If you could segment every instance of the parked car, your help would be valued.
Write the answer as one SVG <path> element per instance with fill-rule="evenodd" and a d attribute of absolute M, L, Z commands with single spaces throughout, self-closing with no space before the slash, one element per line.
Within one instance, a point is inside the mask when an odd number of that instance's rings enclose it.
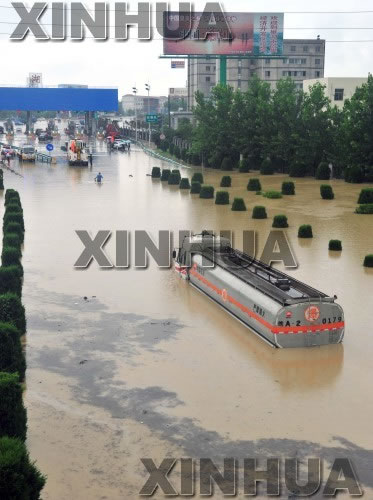
<path fill-rule="evenodd" d="M 50 133 L 46 132 L 41 132 L 38 136 L 39 142 L 44 142 L 51 141 L 53 140 L 53 136 Z"/>

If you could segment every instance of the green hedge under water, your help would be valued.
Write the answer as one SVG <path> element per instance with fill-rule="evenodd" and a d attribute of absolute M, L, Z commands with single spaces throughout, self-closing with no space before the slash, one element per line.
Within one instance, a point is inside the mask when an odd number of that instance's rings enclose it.
<path fill-rule="evenodd" d="M 267 217 L 266 208 L 263 206 L 254 206 L 252 216 L 253 219 L 266 219 Z"/>
<path fill-rule="evenodd" d="M 18 374 L 12 373 L 0 372 L 0 437 L 8 436 L 9 437 L 15 437 L 24 440 L 26 439 L 27 421 L 26 411 L 23 404 L 22 393 L 22 388 L 19 382 L 19 378 Z"/>
<path fill-rule="evenodd" d="M 248 191 L 255 191 L 253 192 L 261 191 L 262 189 L 261 184 L 259 179 L 255 178 L 251 178 L 248 183 L 247 188 Z"/>
<path fill-rule="evenodd" d="M 22 336 L 26 331 L 26 325 L 25 310 L 20 299 L 18 295 L 14 293 L 8 292 L 0 296 L 0 322 L 9 322 L 15 325 L 19 331 Z"/>
<path fill-rule="evenodd" d="M 216 194 L 215 204 L 218 205 L 228 205 L 229 203 L 229 193 L 225 191 L 218 191 Z"/>
<path fill-rule="evenodd" d="M 275 216 L 274 217 L 272 227 L 277 228 L 285 228 L 289 227 L 288 222 L 287 216 L 283 215 L 277 215 Z"/>
<path fill-rule="evenodd" d="M 301 238 L 313 238 L 313 234 L 312 227 L 311 225 L 301 225 L 299 228 L 298 233 L 298 237 Z"/>
<path fill-rule="evenodd" d="M 198 183 L 203 184 L 204 182 L 204 178 L 202 173 L 200 172 L 195 172 L 192 177 L 191 182 L 200 182 Z"/>
<path fill-rule="evenodd" d="M 0 439 L 0 498 L 3 500 L 39 500 L 41 491 L 45 485 L 46 479 L 37 468 L 30 460 L 25 444 L 20 439 L 14 438 L 4 437 Z"/>
<path fill-rule="evenodd" d="M 191 187 L 191 194 L 199 194 L 201 190 L 201 186 L 200 182 L 192 182 Z"/>
<path fill-rule="evenodd" d="M 21 243 L 23 243 L 24 239 L 24 232 L 22 228 L 22 225 L 16 222 L 9 222 L 5 228 L 4 226 L 4 237 L 9 233 L 18 235 Z"/>
<path fill-rule="evenodd" d="M 9 323 L 0 322 L 0 372 L 18 373 L 21 381 L 24 381 L 25 371 L 25 359 L 22 350 L 20 335 L 16 327 Z"/>
<path fill-rule="evenodd" d="M 221 180 L 220 187 L 231 187 L 231 177 L 229 176 L 223 176 Z"/>
<path fill-rule="evenodd" d="M 18 265 L 14 265 L 10 266 L 0 266 L 0 295 L 10 292 L 15 293 L 19 296 L 21 296 L 22 290 L 22 268 Z"/>
<path fill-rule="evenodd" d="M 232 211 L 246 211 L 246 206 L 243 198 L 235 198 L 232 205 Z"/>
<path fill-rule="evenodd" d="M 200 198 L 206 199 L 210 199 L 214 198 L 214 187 L 212 186 L 202 186 L 200 192 Z"/>

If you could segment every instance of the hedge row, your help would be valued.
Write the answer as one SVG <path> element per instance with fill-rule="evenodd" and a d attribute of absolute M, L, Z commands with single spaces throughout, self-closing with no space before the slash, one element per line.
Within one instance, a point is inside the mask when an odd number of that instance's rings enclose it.
<path fill-rule="evenodd" d="M 0 498 L 6 500 L 38 500 L 45 483 L 46 479 L 30 460 L 25 444 L 27 429 L 27 414 L 23 403 L 21 383 L 24 379 L 26 366 L 21 344 L 21 335 L 26 332 L 25 310 L 21 302 L 23 269 L 20 261 L 24 230 L 23 210 L 18 192 L 14 190 L 8 189 L 5 195 L 5 212 L 3 222 L 2 266 L 0 268 Z"/>

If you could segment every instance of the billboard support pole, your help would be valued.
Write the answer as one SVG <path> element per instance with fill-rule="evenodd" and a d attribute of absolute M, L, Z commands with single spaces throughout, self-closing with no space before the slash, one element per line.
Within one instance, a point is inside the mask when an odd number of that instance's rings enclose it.
<path fill-rule="evenodd" d="M 224 55 L 220 56 L 220 84 L 226 85 L 227 81 L 227 56 L 222 56 Z"/>

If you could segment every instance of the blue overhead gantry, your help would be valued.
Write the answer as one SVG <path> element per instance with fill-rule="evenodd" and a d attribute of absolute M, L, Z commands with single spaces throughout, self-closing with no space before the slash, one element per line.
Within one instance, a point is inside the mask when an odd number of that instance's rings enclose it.
<path fill-rule="evenodd" d="M 31 121 L 31 111 L 78 111 L 85 112 L 86 116 L 86 124 L 90 133 L 93 133 L 94 124 L 93 113 L 99 111 L 117 112 L 118 108 L 118 90 L 113 88 L 104 88 L 44 87 L 40 88 L 30 87 L 0 87 L 0 110 L 20 110 L 27 111 L 27 128 L 30 129 Z"/>

